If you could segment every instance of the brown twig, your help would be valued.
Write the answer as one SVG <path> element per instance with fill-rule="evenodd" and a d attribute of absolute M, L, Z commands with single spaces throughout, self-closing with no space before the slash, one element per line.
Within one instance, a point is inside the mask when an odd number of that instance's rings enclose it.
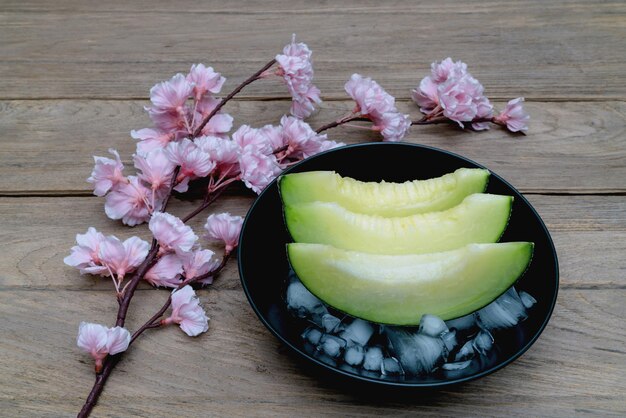
<path fill-rule="evenodd" d="M 243 89 L 244 87 L 258 79 L 261 75 L 264 72 L 274 65 L 277 61 L 273 59 L 262 68 L 243 82 L 228 95 L 222 99 L 212 111 L 207 115 L 193 132 L 193 137 L 197 137 L 201 132 L 202 130 L 213 116 L 218 113 L 221 108 L 231 99 Z"/>
<path fill-rule="evenodd" d="M 352 121 L 361 121 L 370 120 L 366 118 L 365 118 L 361 115 L 349 115 L 349 116 L 329 123 L 320 127 L 316 131 L 318 134 L 324 131 L 341 125 Z"/>
<path fill-rule="evenodd" d="M 214 202 L 229 186 L 227 185 L 217 190 L 211 194 L 206 195 L 210 197 L 204 200 L 201 205 L 200 205 L 195 209 L 191 212 L 182 218 L 180 219 L 185 223 L 200 213 Z"/>

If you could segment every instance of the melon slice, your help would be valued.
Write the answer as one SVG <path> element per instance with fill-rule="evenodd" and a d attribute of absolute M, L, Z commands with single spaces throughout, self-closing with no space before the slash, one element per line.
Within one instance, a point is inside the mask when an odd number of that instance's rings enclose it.
<path fill-rule="evenodd" d="M 295 243 L 286 245 L 291 266 L 304 285 L 316 296 L 331 306 L 356 317 L 379 323 L 399 325 L 418 325 L 423 314 L 432 314 L 446 320 L 466 315 L 483 307 L 505 292 L 524 273 L 532 258 L 533 244 L 526 242 L 492 244 L 471 244 L 453 251 L 415 255 L 376 255 L 339 249 L 327 245 Z"/>
<path fill-rule="evenodd" d="M 445 251 L 455 249 L 471 243 L 492 243 L 498 240 L 506 228 L 510 215 L 513 197 L 507 196 L 484 194 L 474 194 L 465 198 L 462 203 L 445 211 L 433 212 L 402 217 L 387 218 L 379 216 L 354 213 L 336 203 L 316 202 L 286 205 L 284 211 L 287 227 L 293 239 L 297 242 L 327 244 L 339 248 L 377 254 L 413 254 Z"/>
<path fill-rule="evenodd" d="M 347 177 L 343 177 L 332 171 L 317 171 L 289 174 L 279 178 L 279 186 L 283 202 L 288 205 L 317 201 L 336 202 L 347 209 L 356 213 L 373 214 L 388 217 L 395 217 L 444 210 L 457 205 L 468 195 L 485 191 L 490 174 L 488 170 L 462 168 L 441 177 L 424 180 L 407 181 L 403 183 L 373 182 L 363 182 Z"/>

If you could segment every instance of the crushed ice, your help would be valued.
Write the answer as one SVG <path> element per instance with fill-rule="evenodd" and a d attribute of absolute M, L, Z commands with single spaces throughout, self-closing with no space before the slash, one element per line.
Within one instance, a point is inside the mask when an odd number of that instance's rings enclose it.
<path fill-rule="evenodd" d="M 302 338 L 316 357 L 325 362 L 355 372 L 360 370 L 384 376 L 415 375 L 430 373 L 439 369 L 449 372 L 462 370 L 490 354 L 496 344 L 492 332 L 513 327 L 528 317 L 528 311 L 537 301 L 525 291 L 518 292 L 512 287 L 492 303 L 469 315 L 447 321 L 433 315 L 423 315 L 418 328 L 386 326 L 347 316 L 339 317 L 332 314 L 323 302 L 310 293 L 292 272 L 286 294 L 286 300 L 289 311 L 299 318 L 305 319 L 311 324 L 302 334 Z"/>

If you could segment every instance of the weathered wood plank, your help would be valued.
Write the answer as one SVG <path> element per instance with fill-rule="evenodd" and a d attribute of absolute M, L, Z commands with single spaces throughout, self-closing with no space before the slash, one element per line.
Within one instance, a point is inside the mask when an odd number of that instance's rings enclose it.
<path fill-rule="evenodd" d="M 482 163 L 503 176 L 524 192 L 626 192 L 626 150 L 623 139 L 626 132 L 626 102 L 587 103 L 526 103 L 532 118 L 528 136 L 510 135 L 499 128 L 486 132 L 464 132 L 453 125 L 414 126 L 406 140 L 433 146 L 456 152 Z M 0 195 L 90 193 L 89 184 L 85 182 L 93 166 L 92 154 L 105 155 L 108 147 L 117 148 L 128 163 L 136 143 L 129 135 L 130 130 L 151 125 L 143 110 L 144 101 L 119 101 L 46 100 L 42 101 L 0 101 L 0 130 L 4 139 L 0 151 Z M 287 101 L 235 101 L 227 105 L 227 111 L 236 117 L 235 126 L 246 123 L 258 126 L 268 123 L 276 123 L 289 106 Z M 354 106 L 351 102 L 325 102 L 321 111 L 310 120 L 311 125 L 316 127 L 342 116 Z M 367 131 L 346 127 L 328 131 L 331 138 L 351 143 L 380 140 L 378 136 Z M 399 107 L 417 119 L 420 112 L 412 102 L 400 102 Z"/>
<path fill-rule="evenodd" d="M 496 374 L 455 388 L 403 398 L 387 393 L 357 393 L 349 387 L 339 388 L 305 371 L 257 320 L 240 290 L 201 291 L 201 297 L 212 320 L 209 332 L 192 341 L 176 328 L 153 331 L 142 337 L 113 374 L 94 416 L 251 416 L 365 416 L 392 413 L 408 414 L 494 416 L 506 412 L 506 416 L 536 416 L 623 415 L 626 411 L 623 399 L 626 389 L 625 353 L 626 335 L 621 323 L 626 313 L 623 302 L 626 290 L 562 290 L 553 319 L 534 347 L 519 360 Z M 92 383 L 92 363 L 75 346 L 76 325 L 82 320 L 100 321 L 113 316 L 115 301 L 101 292 L 41 291 L 0 291 L 0 310 L 3 320 L 3 337 L 0 341 L 0 385 L 3 389 L 0 400 L 4 416 L 57 416 L 75 413 Z M 151 314 L 165 297 L 165 291 L 139 291 L 127 325 L 132 329 Z"/>
<path fill-rule="evenodd" d="M 314 49 L 317 82 L 326 98 L 343 98 L 343 83 L 355 71 L 375 77 L 394 95 L 408 98 L 408 91 L 427 73 L 430 62 L 449 55 L 467 61 L 475 76 L 484 83 L 490 97 L 503 99 L 521 95 L 535 99 L 625 99 L 626 93 L 623 72 L 626 56 L 623 2 L 562 1 L 546 3 L 537 0 L 521 2 L 439 2 L 431 5 L 402 0 L 382 5 L 378 2 L 268 2 L 254 2 L 243 7 L 221 2 L 190 2 L 189 6 L 164 1 L 144 2 L 128 5 L 123 2 L 70 2 L 52 6 L 47 2 L 4 2 L 0 14 L 0 57 L 0 94 L 2 98 L 144 98 L 152 84 L 188 68 L 191 63 L 201 61 L 212 65 L 230 79 L 227 88 L 237 84 L 279 52 L 294 31 Z M 285 90 L 274 83 L 260 83 L 246 90 L 247 97 L 285 97 Z"/>
<path fill-rule="evenodd" d="M 112 288 L 108 280 L 79 275 L 77 271 L 64 265 L 62 259 L 69 253 L 76 233 L 84 233 L 88 226 L 93 226 L 107 234 L 113 234 L 121 238 L 138 235 L 148 240 L 149 234 L 146 227 L 129 228 L 108 219 L 103 212 L 103 200 L 93 197 L 69 197 L 65 198 L 0 198 L 0 218 L 4 220 L 0 234 L 0 263 L 3 267 L 0 277 L 1 286 L 5 288 L 60 289 L 87 289 L 100 290 Z M 626 196 L 551 196 L 533 195 L 529 198 L 548 225 L 554 239 L 560 261 L 561 282 L 563 287 L 583 287 L 623 288 L 625 284 L 626 261 L 623 256 L 626 251 Z M 243 216 L 254 198 L 250 196 L 226 196 L 215 204 L 213 211 L 227 211 Z M 239 287 L 236 263 L 230 262 L 224 275 L 225 279 L 216 286 Z M 190 212 L 194 203 L 173 201 L 171 212 L 180 215 Z M 197 234 L 201 235 L 205 217 L 201 216 L 190 223 Z"/>

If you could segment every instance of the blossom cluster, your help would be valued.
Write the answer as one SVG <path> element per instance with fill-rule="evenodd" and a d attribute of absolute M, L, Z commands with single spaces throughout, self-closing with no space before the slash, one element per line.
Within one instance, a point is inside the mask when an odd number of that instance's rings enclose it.
<path fill-rule="evenodd" d="M 315 108 L 315 104 L 321 104 L 320 91 L 313 83 L 313 77 L 314 73 L 311 58 L 312 52 L 305 43 L 296 43 L 295 33 L 292 38 L 292 42 L 284 47 L 283 54 L 276 55 L 275 59 L 279 65 L 276 74 L 282 77 L 292 97 L 292 105 L 290 110 L 291 114 L 299 118 L 305 118 L 311 115 Z"/>
<path fill-rule="evenodd" d="M 77 340 L 78 347 L 92 356 L 95 361 L 95 369 L 97 373 L 102 369 L 103 361 L 107 355 L 114 355 L 124 351 L 128 348 L 131 338 L 130 334 L 125 328 L 119 327 L 109 328 L 99 324 L 81 322 L 79 326 L 79 332 Z"/>
<path fill-rule="evenodd" d="M 427 116 L 426 120 L 438 117 L 443 117 L 458 123 L 462 128 L 469 124 L 475 130 L 489 129 L 489 122 L 505 126 L 512 132 L 522 132 L 528 129 L 526 124 L 530 117 L 523 111 L 521 103 L 525 99 L 519 98 L 511 100 L 500 114 L 494 116 L 494 109 L 488 98 L 484 94 L 484 88 L 480 82 L 470 74 L 465 63 L 460 61 L 454 62 L 450 57 L 438 62 L 434 62 L 431 66 L 431 75 L 424 77 L 417 88 L 412 91 L 412 98 Z"/>
<path fill-rule="evenodd" d="M 211 274 L 220 263 L 214 256 L 214 251 L 200 248 L 198 238 L 191 229 L 178 218 L 168 213 L 155 212 L 150 219 L 149 228 L 159 245 L 159 257 L 155 264 L 150 267 L 142 278 L 151 285 L 174 288 L 171 299 L 172 309 L 171 316 L 161 321 L 163 325 L 174 323 L 178 324 L 184 332 L 191 336 L 196 336 L 208 329 L 208 318 L 198 301 L 193 288 L 188 285 L 181 287 L 185 280 L 198 279 L 194 281 L 201 284 L 210 284 L 213 278 Z M 145 260 L 149 251 L 149 244 L 135 236 L 123 241 L 114 236 L 106 236 L 91 227 L 84 233 L 76 236 L 77 245 L 71 249 L 71 254 L 64 259 L 65 263 L 79 269 L 81 273 L 112 277 L 119 296 L 123 294 L 122 284 L 126 275 L 135 271 Z M 96 371 L 101 368 L 103 359 L 109 354 L 116 354 L 127 349 L 131 337 L 126 329 L 118 327 L 109 329 L 101 325 L 81 323 L 79 329 L 78 346 L 92 356 L 96 362 Z M 208 238 L 222 242 L 227 254 L 236 247 L 243 219 L 226 213 L 209 215 L 205 226 Z"/>
<path fill-rule="evenodd" d="M 402 140 L 408 131 L 411 125 L 411 120 L 409 116 L 401 113 L 396 109 L 395 102 L 395 98 L 389 94 L 376 82 L 370 78 L 364 77 L 358 74 L 353 74 L 350 79 L 345 85 L 345 90 L 352 98 L 357 103 L 352 115 L 361 116 L 370 120 L 374 123 L 372 129 L 380 132 L 385 141 L 389 141 L 393 142 Z"/>

